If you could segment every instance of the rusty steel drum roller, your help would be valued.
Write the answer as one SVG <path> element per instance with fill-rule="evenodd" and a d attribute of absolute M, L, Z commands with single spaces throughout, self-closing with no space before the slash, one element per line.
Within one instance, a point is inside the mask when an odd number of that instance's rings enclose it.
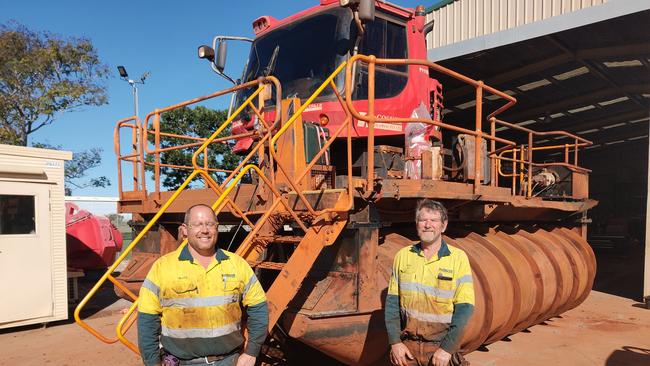
<path fill-rule="evenodd" d="M 472 266 L 476 297 L 476 307 L 463 338 L 462 349 L 466 352 L 474 350 L 482 344 L 488 344 L 569 310 L 580 304 L 589 293 L 593 284 L 596 268 L 595 256 L 587 242 L 574 232 L 565 228 L 544 229 L 540 228 L 515 228 L 501 227 L 483 234 L 473 233 L 461 233 L 457 236 L 445 238 L 449 243 L 462 249 L 467 253 Z"/>
<path fill-rule="evenodd" d="M 575 307 L 585 299 L 592 287 L 596 270 L 595 256 L 590 246 L 579 234 L 566 228 L 518 227 L 495 226 L 480 232 L 451 229 L 444 238 L 448 243 L 465 251 L 471 263 L 476 297 L 475 309 L 464 334 L 461 349 L 464 354 L 475 350 L 483 344 L 489 344 Z M 371 264 L 375 269 L 372 283 L 347 279 L 332 271 L 326 289 L 317 284 L 312 291 L 309 308 L 288 310 L 282 324 L 290 336 L 346 364 L 353 365 L 377 365 L 386 363 L 388 346 L 383 317 L 383 305 L 394 256 L 404 246 L 410 245 L 414 242 L 396 232 L 385 235 L 376 252 L 376 260 Z M 359 294 L 356 312 L 343 310 L 342 299 L 355 295 L 357 290 Z M 371 295 L 361 300 L 363 293 Z M 361 267 L 364 259 L 359 258 Z M 318 299 L 313 298 L 318 291 Z"/>

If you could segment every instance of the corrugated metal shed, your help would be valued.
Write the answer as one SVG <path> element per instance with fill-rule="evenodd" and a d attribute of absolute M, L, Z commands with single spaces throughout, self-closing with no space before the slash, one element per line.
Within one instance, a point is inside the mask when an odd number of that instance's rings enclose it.
<path fill-rule="evenodd" d="M 71 152 L 16 146 L 0 145 L 0 279 L 0 292 L 5 298 L 0 303 L 0 329 L 24 325 L 67 319 L 68 313 L 65 218 L 64 195 L 64 162 L 72 158 Z"/>
<path fill-rule="evenodd" d="M 427 40 L 430 48 L 436 48 L 472 38 L 497 32 L 536 22 L 556 16 L 602 4 L 612 0 L 458 0 L 453 2 L 445 1 L 437 7 L 433 7 L 427 17 L 427 21 L 435 20 L 435 31 L 428 35 Z"/>
<path fill-rule="evenodd" d="M 435 20 L 432 33 L 428 37 L 428 59 L 503 91 L 517 99 L 517 105 L 500 115 L 501 119 L 542 132 L 565 130 L 592 141 L 580 154 L 580 158 L 592 172 L 589 196 L 600 201 L 599 206 L 589 212 L 595 223 L 590 228 L 591 233 L 600 227 L 606 235 L 610 220 L 622 222 L 630 228 L 631 237 L 640 238 L 646 235 L 646 243 L 650 242 L 650 220 L 640 203 L 650 203 L 647 199 L 648 180 L 637 162 L 647 162 L 650 113 L 650 1 L 646 0 L 530 0 L 446 0 L 431 8 L 428 17 Z M 445 119 L 472 129 L 475 115 L 475 90 L 451 78 L 436 76 L 443 85 Z M 644 296 L 650 307 L 650 245 L 646 245 L 646 262 Z M 485 117 L 503 103 L 485 95 L 482 110 Z M 526 136 L 501 126 L 498 130 L 501 137 L 521 142 Z M 569 143 L 568 138 L 541 138 L 535 144 L 561 145 Z M 535 155 L 542 160 L 546 158 L 544 151 Z"/>
<path fill-rule="evenodd" d="M 501 116 L 507 121 L 542 131 L 562 129 L 595 141 L 594 149 L 621 142 L 647 138 L 647 129 L 640 127 L 639 123 L 647 123 L 650 100 L 650 7 L 650 1 L 624 0 L 610 0 L 596 6 L 596 1 L 569 2 L 557 0 L 558 5 L 571 3 L 575 7 L 582 6 L 581 10 L 544 19 L 528 24 L 429 50 L 429 57 L 453 46 L 456 56 L 435 62 L 504 91 L 517 98 L 517 105 Z M 446 117 L 458 121 L 473 121 L 474 90 L 452 79 L 443 76 L 439 78 L 444 88 Z M 500 101 L 486 99 L 484 103 L 486 112 L 500 105 Z M 519 41 L 507 43 L 503 33 L 519 35 Z M 466 0 L 458 0 L 434 11 L 434 13 L 453 6 L 461 6 Z M 499 46 L 489 47 L 491 39 L 505 42 Z M 445 25 L 434 23 L 433 33 Z M 500 4 L 520 3 L 504 0 Z M 543 35 L 526 38 L 534 33 Z M 550 1 L 539 3 L 554 4 Z"/>
<path fill-rule="evenodd" d="M 477 51 L 557 32 L 648 9 L 650 1 L 642 0 L 454 0 L 446 0 L 428 8 L 427 21 L 434 21 L 434 30 L 427 37 L 427 47 L 438 51 L 429 53 L 429 59 L 435 61 L 458 56 L 462 54 Z"/>

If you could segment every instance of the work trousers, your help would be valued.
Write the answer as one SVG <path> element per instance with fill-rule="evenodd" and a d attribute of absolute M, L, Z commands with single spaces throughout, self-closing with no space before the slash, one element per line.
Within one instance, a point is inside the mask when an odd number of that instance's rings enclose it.
<path fill-rule="evenodd" d="M 412 361 L 407 359 L 409 366 L 429 366 L 433 365 L 432 358 L 435 352 L 439 347 L 438 343 L 415 340 L 405 339 L 403 342 L 412 354 L 414 358 Z M 466 361 L 460 353 L 453 353 L 448 366 L 469 366 L 469 362 Z"/>

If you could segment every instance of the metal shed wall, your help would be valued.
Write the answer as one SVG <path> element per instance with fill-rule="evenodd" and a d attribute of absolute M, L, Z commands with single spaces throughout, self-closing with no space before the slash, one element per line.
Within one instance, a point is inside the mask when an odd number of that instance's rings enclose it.
<path fill-rule="evenodd" d="M 612 0 L 456 0 L 427 14 L 427 22 L 434 19 L 434 29 L 427 37 L 427 44 L 429 49 L 443 46 L 473 38 L 486 35 L 532 23 L 560 15 L 602 4 Z"/>
<path fill-rule="evenodd" d="M 27 183 L 47 185 L 49 194 L 50 245 L 51 249 L 53 309 L 52 317 L 27 319 L 0 324 L 0 328 L 4 328 L 67 319 L 68 315 L 68 289 L 67 274 L 64 187 L 64 162 L 72 158 L 72 152 L 17 146 L 0 145 L 0 182 L 7 182 L 18 185 Z M 22 279 L 27 286 L 29 279 Z M 38 176 L 39 171 L 44 174 Z"/>

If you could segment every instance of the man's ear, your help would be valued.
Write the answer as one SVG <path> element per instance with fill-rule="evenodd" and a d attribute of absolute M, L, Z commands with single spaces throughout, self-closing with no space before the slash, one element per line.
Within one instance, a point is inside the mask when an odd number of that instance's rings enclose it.
<path fill-rule="evenodd" d="M 179 232 L 182 239 L 187 238 L 187 225 L 184 223 L 179 226 Z"/>
<path fill-rule="evenodd" d="M 444 233 L 447 227 L 448 221 L 444 221 L 446 222 L 443 222 L 442 231 Z"/>

